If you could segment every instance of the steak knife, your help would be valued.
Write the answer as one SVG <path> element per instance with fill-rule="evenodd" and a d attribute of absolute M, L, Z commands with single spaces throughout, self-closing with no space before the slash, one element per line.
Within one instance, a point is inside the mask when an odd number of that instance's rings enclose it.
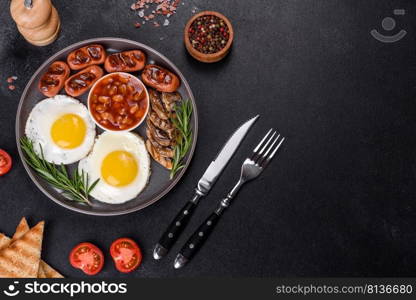
<path fill-rule="evenodd" d="M 176 216 L 173 220 L 156 245 L 153 252 L 154 259 L 158 260 L 165 256 L 181 234 L 188 223 L 200 199 L 208 194 L 212 187 L 239 146 L 254 123 L 255 123 L 259 116 L 259 114 L 247 121 L 238 128 L 231 136 L 218 154 L 214 161 L 212 161 L 199 181 L 195 190 L 195 193 L 191 200 L 189 200 Z"/>

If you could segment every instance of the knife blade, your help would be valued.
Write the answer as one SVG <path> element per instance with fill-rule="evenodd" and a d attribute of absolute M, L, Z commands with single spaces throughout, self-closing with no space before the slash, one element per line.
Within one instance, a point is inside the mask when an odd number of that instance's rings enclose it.
<path fill-rule="evenodd" d="M 156 245 L 153 252 L 154 259 L 158 260 L 165 256 L 178 238 L 189 221 L 200 199 L 208 193 L 211 189 L 228 163 L 231 159 L 241 143 L 254 123 L 258 120 L 259 115 L 256 116 L 243 123 L 231 136 L 219 152 L 214 160 L 210 164 L 198 182 L 193 198 L 189 200 L 173 220 Z"/>
<path fill-rule="evenodd" d="M 217 155 L 217 156 L 211 163 L 201 178 L 198 183 L 198 188 L 199 192 L 205 196 L 210 190 L 236 151 L 251 127 L 255 122 L 258 119 L 259 115 L 257 115 L 247 121 L 238 128 L 230 137 Z"/>

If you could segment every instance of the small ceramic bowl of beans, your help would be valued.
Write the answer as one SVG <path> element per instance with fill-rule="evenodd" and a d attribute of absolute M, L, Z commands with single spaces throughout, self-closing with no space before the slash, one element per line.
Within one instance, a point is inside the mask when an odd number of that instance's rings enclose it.
<path fill-rule="evenodd" d="M 202 62 L 210 63 L 219 61 L 226 56 L 229 51 L 233 41 L 234 33 L 231 23 L 225 16 L 220 13 L 213 11 L 203 11 L 193 16 L 186 24 L 184 32 L 184 38 L 185 46 L 191 56 Z"/>
<path fill-rule="evenodd" d="M 117 72 L 106 75 L 97 81 L 90 90 L 88 98 L 88 108 L 92 118 L 98 126 L 105 130 L 112 131 L 129 131 L 135 129 L 144 121 L 149 109 L 149 97 L 147 89 L 140 79 L 130 74 L 121 72 Z"/>

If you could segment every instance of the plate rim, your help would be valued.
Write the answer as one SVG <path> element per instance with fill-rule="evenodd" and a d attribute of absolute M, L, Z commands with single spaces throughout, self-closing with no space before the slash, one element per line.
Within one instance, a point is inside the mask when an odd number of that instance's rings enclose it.
<path fill-rule="evenodd" d="M 72 211 L 88 215 L 101 216 L 115 216 L 129 214 L 140 210 L 155 203 L 166 195 L 176 186 L 187 170 L 192 160 L 196 146 L 198 135 L 198 111 L 193 93 L 189 84 L 185 77 L 172 61 L 155 49 L 145 44 L 130 39 L 110 37 L 101 37 L 83 40 L 69 45 L 58 51 L 46 59 L 36 70 L 30 78 L 25 87 L 20 98 L 16 115 L 15 131 L 16 141 L 19 157 L 27 173 L 32 181 L 43 194 L 56 203 L 61 206 Z M 189 97 L 192 103 L 194 120 L 193 141 L 186 160 L 185 165 L 167 187 L 159 194 L 148 201 L 131 208 L 118 211 L 101 212 L 89 211 L 76 207 L 70 205 L 56 198 L 47 191 L 39 182 L 37 176 L 27 163 L 24 157 L 20 144 L 20 127 L 21 120 L 20 116 L 24 100 L 26 98 L 29 88 L 40 73 L 40 71 L 48 65 L 55 59 L 63 53 L 76 47 L 80 47 L 88 43 L 113 42 L 115 41 L 132 43 L 143 49 L 154 53 L 158 55 L 172 67 L 174 72 L 178 74 L 187 91 L 189 92 Z"/>

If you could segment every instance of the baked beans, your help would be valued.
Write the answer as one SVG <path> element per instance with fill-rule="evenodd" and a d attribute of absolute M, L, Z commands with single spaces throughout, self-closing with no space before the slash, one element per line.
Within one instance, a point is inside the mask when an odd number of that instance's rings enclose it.
<path fill-rule="evenodd" d="M 144 85 L 136 78 L 129 74 L 115 73 L 106 76 L 96 84 L 91 92 L 89 100 L 89 107 L 94 118 L 102 127 L 111 130 L 127 130 L 134 127 L 144 119 L 148 106 L 148 100 Z"/>

